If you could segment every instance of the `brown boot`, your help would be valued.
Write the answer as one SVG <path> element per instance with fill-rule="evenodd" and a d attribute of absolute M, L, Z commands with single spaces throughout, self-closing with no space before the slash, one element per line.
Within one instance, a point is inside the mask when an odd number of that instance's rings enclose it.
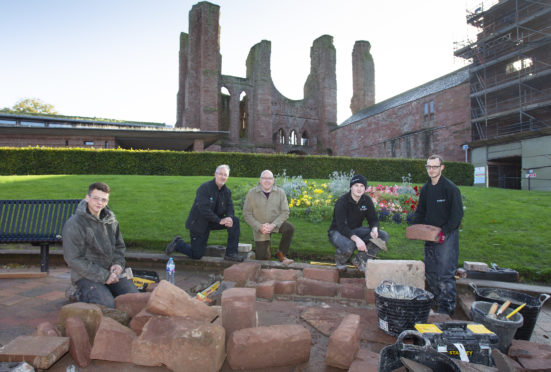
<path fill-rule="evenodd" d="M 285 265 L 289 265 L 293 263 L 294 261 L 295 260 L 288 259 L 281 251 L 277 251 L 275 255 L 280 261 L 281 262 Z"/>

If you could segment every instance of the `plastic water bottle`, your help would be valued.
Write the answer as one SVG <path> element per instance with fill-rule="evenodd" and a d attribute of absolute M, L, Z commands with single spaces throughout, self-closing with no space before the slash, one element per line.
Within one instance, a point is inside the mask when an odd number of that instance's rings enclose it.
<path fill-rule="evenodd" d="M 175 264 L 172 257 L 170 257 L 167 263 L 166 268 L 166 280 L 172 284 L 174 284 L 175 270 Z"/>

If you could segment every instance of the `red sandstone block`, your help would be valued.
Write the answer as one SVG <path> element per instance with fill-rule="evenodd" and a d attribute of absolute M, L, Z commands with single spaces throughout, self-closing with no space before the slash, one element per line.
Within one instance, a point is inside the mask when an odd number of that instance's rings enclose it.
<path fill-rule="evenodd" d="M 155 315 L 151 313 L 150 314 L 147 310 L 143 309 L 141 311 L 132 318 L 129 325 L 132 330 L 139 336 L 142 332 L 143 328 L 149 319 Z"/>
<path fill-rule="evenodd" d="M 297 294 L 304 296 L 322 296 L 333 297 L 337 295 L 339 287 L 339 284 L 335 283 L 332 283 L 304 278 L 299 278 L 297 281 Z"/>
<path fill-rule="evenodd" d="M 438 235 L 441 231 L 441 228 L 436 226 L 421 224 L 417 224 L 406 227 L 406 238 L 413 240 L 420 240 L 437 242 L 439 239 Z"/>
<path fill-rule="evenodd" d="M 115 308 L 119 310 L 124 311 L 132 318 L 142 310 L 146 305 L 152 293 L 129 293 L 127 294 L 120 295 L 115 298 Z"/>
<path fill-rule="evenodd" d="M 275 283 L 277 283 L 273 280 L 269 280 L 271 281 L 262 282 L 257 284 L 256 289 L 256 296 L 260 298 L 268 299 L 272 299 L 274 295 L 275 291 Z"/>
<path fill-rule="evenodd" d="M 251 369 L 290 366 L 303 363 L 309 360 L 311 344 L 311 336 L 307 329 L 299 325 L 277 325 L 271 326 L 244 329 L 234 332 L 228 342 L 228 348 L 227 359 L 229 366 L 233 369 Z"/>
<path fill-rule="evenodd" d="M 271 280 L 282 281 L 296 281 L 300 274 L 300 270 L 290 269 L 261 269 L 259 281 L 267 281 Z"/>
<path fill-rule="evenodd" d="M 303 274 L 305 278 L 322 281 L 333 283 L 339 283 L 339 276 L 337 268 L 303 268 Z"/>
<path fill-rule="evenodd" d="M 369 304 L 375 304 L 376 302 L 375 297 L 375 293 L 374 289 L 366 289 L 366 303 Z"/>
<path fill-rule="evenodd" d="M 340 287 L 341 291 L 341 297 L 345 298 L 356 299 L 364 299 L 366 295 L 366 291 L 365 282 L 363 286 L 361 285 L 346 283 L 342 284 L 342 282 Z"/>
<path fill-rule="evenodd" d="M 256 306 L 256 288 L 233 288 L 223 292 L 221 301 L 222 305 L 222 324 L 226 331 L 226 341 L 230 337 L 233 332 L 242 329 L 256 327 L 257 323 Z"/>
<path fill-rule="evenodd" d="M 237 287 L 244 287 L 248 281 L 256 281 L 260 272 L 261 266 L 259 263 L 251 262 L 242 262 L 244 263 L 235 264 L 225 269 L 223 275 L 225 281 L 235 282 Z"/>
<path fill-rule="evenodd" d="M 93 346 L 90 355 L 91 359 L 98 359 L 117 362 L 131 362 L 132 343 L 137 338 L 135 333 L 130 329 L 122 325 L 116 321 L 108 317 L 104 317 L 101 322 L 96 334 Z"/>
<path fill-rule="evenodd" d="M 91 350 L 91 346 L 84 322 L 79 317 L 71 317 L 66 320 L 66 331 L 67 335 L 70 339 L 70 346 L 69 351 L 71 356 L 77 365 L 83 368 L 89 365 L 91 361 L 90 356 Z"/>
<path fill-rule="evenodd" d="M 0 362 L 27 362 L 37 369 L 47 369 L 65 354 L 69 349 L 69 338 L 65 337 L 39 336 L 19 336 L 0 349 Z"/>
<path fill-rule="evenodd" d="M 350 314 L 345 317 L 337 328 L 330 337 L 325 362 L 328 365 L 343 369 L 348 369 L 354 360 L 360 347 L 360 316 L 356 314 Z"/>
<path fill-rule="evenodd" d="M 360 285 L 366 287 L 366 285 L 365 278 L 340 278 L 339 282 L 342 286 L 342 284 L 347 284 Z"/>
<path fill-rule="evenodd" d="M 276 281 L 274 290 L 275 294 L 279 294 L 286 295 L 294 294 L 296 290 L 297 282 L 295 281 Z"/>

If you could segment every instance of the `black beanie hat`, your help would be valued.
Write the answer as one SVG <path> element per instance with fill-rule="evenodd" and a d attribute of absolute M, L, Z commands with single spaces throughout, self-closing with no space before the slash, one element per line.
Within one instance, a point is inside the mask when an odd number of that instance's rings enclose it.
<path fill-rule="evenodd" d="M 360 175 L 355 175 L 350 181 L 350 187 L 357 183 L 360 183 L 364 185 L 364 187 L 367 187 L 367 180 L 364 176 Z"/>

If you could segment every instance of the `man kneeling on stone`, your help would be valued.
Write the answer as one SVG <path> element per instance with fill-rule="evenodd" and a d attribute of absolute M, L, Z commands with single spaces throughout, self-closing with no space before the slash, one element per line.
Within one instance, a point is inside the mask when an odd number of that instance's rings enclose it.
<path fill-rule="evenodd" d="M 352 262 L 360 271 L 365 272 L 366 264 L 367 260 L 370 256 L 368 246 L 371 245 L 370 239 L 379 238 L 386 242 L 389 237 L 387 233 L 378 229 L 379 223 L 375 209 L 370 196 L 365 193 L 367 185 L 367 181 L 365 177 L 361 175 L 355 175 L 350 182 L 350 191 L 339 198 L 334 207 L 333 218 L 328 232 L 329 240 L 336 248 L 335 259 L 337 268 L 341 271 L 346 269 L 346 265 L 354 251 L 358 251 L 352 260 Z M 367 220 L 369 227 L 362 226 L 364 218 Z M 375 254 L 379 249 L 374 249 Z"/>
<path fill-rule="evenodd" d="M 274 178 L 273 173 L 269 170 L 264 170 L 261 174 L 258 186 L 250 190 L 246 197 L 243 208 L 243 217 L 253 230 L 256 254 L 256 259 L 261 260 L 269 260 L 271 257 L 271 234 L 276 233 L 281 233 L 282 235 L 276 256 L 283 264 L 288 265 L 295 262 L 287 258 L 294 231 L 294 226 L 287 221 L 290 212 L 285 192 L 274 184 Z"/>
<path fill-rule="evenodd" d="M 190 233 L 190 244 L 187 244 L 180 236 L 176 236 L 165 248 L 166 255 L 169 256 L 175 251 L 182 253 L 193 259 L 201 259 L 205 253 L 209 236 L 211 230 L 227 230 L 228 234 L 227 245 L 224 260 L 241 262 L 245 259 L 238 255 L 238 247 L 240 232 L 240 225 L 239 218 L 234 215 L 234 208 L 231 191 L 226 185 L 226 182 L 229 177 L 230 169 L 228 165 L 224 164 L 217 167 L 214 174 L 214 179 L 204 183 L 197 189 L 195 199 L 186 222 L 186 227 Z"/>
<path fill-rule="evenodd" d="M 64 259 L 71 270 L 71 282 L 77 286 L 76 301 L 100 304 L 111 308 L 115 307 L 114 297 L 122 294 L 139 292 L 133 282 L 126 278 L 119 278 L 125 265 L 125 245 L 120 230 L 119 224 L 114 214 L 107 206 L 109 200 L 110 188 L 106 183 L 98 182 L 90 185 L 85 199 L 80 202 L 74 215 L 68 219 L 62 230 Z"/>

